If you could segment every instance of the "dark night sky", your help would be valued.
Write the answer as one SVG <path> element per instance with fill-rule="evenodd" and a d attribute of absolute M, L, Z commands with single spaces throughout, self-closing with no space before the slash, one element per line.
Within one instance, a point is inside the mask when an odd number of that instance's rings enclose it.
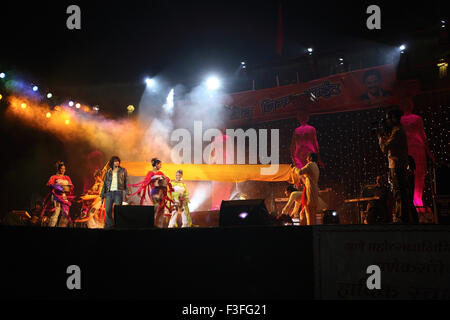
<path fill-rule="evenodd" d="M 0 67 L 14 69 L 42 82 L 51 88 L 66 87 L 67 92 L 78 86 L 77 95 L 83 86 L 100 87 L 127 85 L 139 85 L 146 75 L 160 75 L 173 84 L 182 83 L 189 86 L 200 82 L 208 71 L 216 71 L 224 75 L 231 75 L 242 60 L 251 65 L 277 61 L 276 46 L 278 0 L 261 1 L 138 1 L 114 2 L 107 1 L 73 2 L 68 1 L 24 3 L 19 1 L 2 5 L 0 20 L 2 25 L 0 59 Z M 400 38 L 412 30 L 420 29 L 441 19 L 444 12 L 444 1 L 428 1 L 422 4 L 409 1 L 378 1 L 382 11 L 382 31 L 367 31 L 365 24 L 367 18 L 366 9 L 372 1 L 283 1 L 284 47 L 283 58 L 295 57 L 301 54 L 306 47 L 312 46 L 318 50 L 328 50 L 361 40 L 382 41 L 390 37 L 394 39 Z M 71 31 L 66 28 L 66 9 L 71 3 L 81 6 L 82 31 Z"/>

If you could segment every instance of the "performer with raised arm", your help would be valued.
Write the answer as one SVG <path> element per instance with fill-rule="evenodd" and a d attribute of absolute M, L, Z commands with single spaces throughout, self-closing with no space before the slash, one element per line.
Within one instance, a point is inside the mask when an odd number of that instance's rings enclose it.
<path fill-rule="evenodd" d="M 104 181 L 100 196 L 102 200 L 105 199 L 105 228 L 110 228 L 114 226 L 114 220 L 112 215 L 112 211 L 113 205 L 121 205 L 123 201 L 124 193 L 125 191 L 129 195 L 127 171 L 126 169 L 120 166 L 120 158 L 117 156 L 113 156 L 109 162 L 109 168 L 105 175 Z"/>
<path fill-rule="evenodd" d="M 171 196 L 173 189 L 169 178 L 161 171 L 162 163 L 158 158 L 154 158 L 151 160 L 153 169 L 148 172 L 144 180 L 139 183 L 130 185 L 132 187 L 138 187 L 138 190 L 131 195 L 139 194 L 141 198 L 140 202 L 141 206 L 144 202 L 147 196 L 152 199 L 153 204 L 155 207 L 155 225 L 161 228 L 165 226 L 164 216 L 170 216 L 172 200 L 171 201 Z"/>
<path fill-rule="evenodd" d="M 174 202 L 172 213 L 172 216 L 169 222 L 169 228 L 177 227 L 177 218 L 180 214 L 182 218 L 182 227 L 192 227 L 192 221 L 188 205 L 189 201 L 189 195 L 188 190 L 186 184 L 182 180 L 183 172 L 181 169 L 176 172 L 176 180 L 171 182 L 174 190 L 172 194 L 172 198 Z"/>
<path fill-rule="evenodd" d="M 47 196 L 44 201 L 45 204 L 41 216 L 43 215 L 50 204 L 53 204 L 48 224 L 49 227 L 67 227 L 69 223 L 72 223 L 69 212 L 71 204 L 70 200 L 74 199 L 73 192 L 74 187 L 69 176 L 65 175 L 66 169 L 65 163 L 59 160 L 56 164 L 56 174 L 50 177 L 49 182 L 48 180 L 47 185 L 50 189 L 50 192 Z M 62 210 L 63 215 L 59 216 Z"/>

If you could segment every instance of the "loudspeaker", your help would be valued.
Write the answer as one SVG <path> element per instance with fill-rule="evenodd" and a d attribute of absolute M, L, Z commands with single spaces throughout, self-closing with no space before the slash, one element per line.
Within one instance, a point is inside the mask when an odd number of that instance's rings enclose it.
<path fill-rule="evenodd" d="M 116 205 L 114 209 L 114 213 L 115 223 L 116 228 L 154 228 L 154 206 L 132 206 L 128 205 L 124 206 L 120 205 Z"/>
<path fill-rule="evenodd" d="M 219 226 L 244 226 L 267 225 L 271 225 L 272 223 L 267 208 L 266 208 L 264 199 L 257 199 L 253 200 L 244 200 L 222 201 L 220 209 Z"/>

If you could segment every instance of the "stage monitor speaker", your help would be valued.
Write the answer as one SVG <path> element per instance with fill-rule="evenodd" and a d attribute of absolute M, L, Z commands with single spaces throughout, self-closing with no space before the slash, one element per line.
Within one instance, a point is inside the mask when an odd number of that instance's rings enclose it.
<path fill-rule="evenodd" d="M 222 201 L 220 209 L 219 226 L 244 226 L 267 225 L 271 225 L 272 223 L 270 216 L 266 207 L 264 199 L 256 199 L 252 200 L 244 200 Z"/>
<path fill-rule="evenodd" d="M 114 207 L 114 212 L 115 224 L 116 228 L 154 228 L 154 206 L 149 206 L 119 205 Z"/>

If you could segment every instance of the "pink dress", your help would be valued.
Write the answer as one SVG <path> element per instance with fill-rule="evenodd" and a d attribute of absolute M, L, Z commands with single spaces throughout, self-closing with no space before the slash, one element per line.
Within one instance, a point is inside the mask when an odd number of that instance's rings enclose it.
<path fill-rule="evenodd" d="M 317 140 L 316 132 L 315 128 L 307 124 L 302 125 L 295 129 L 293 136 L 295 140 L 294 158 L 295 164 L 297 168 L 303 168 L 307 163 L 307 159 L 306 161 L 307 156 L 310 152 L 319 153 L 319 148 Z"/>
<path fill-rule="evenodd" d="M 414 202 L 415 206 L 423 206 L 422 197 L 427 167 L 426 146 L 427 138 L 424 129 L 423 120 L 420 116 L 413 114 L 407 114 L 401 117 L 401 123 L 406 133 L 408 146 L 408 154 L 413 157 L 416 165 L 415 179 Z"/>

